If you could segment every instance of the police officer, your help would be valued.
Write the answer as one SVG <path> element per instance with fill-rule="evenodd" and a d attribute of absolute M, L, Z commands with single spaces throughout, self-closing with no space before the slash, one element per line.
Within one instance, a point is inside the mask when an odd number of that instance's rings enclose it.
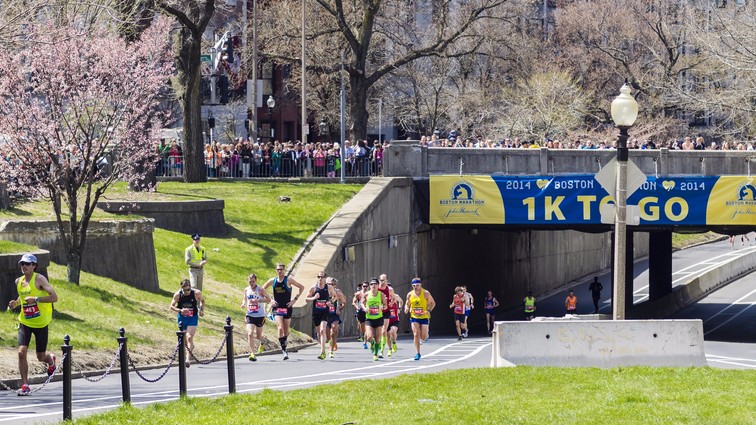
<path fill-rule="evenodd" d="M 207 262 L 207 255 L 205 247 L 201 246 L 200 243 L 201 235 L 196 233 L 191 236 L 193 243 L 185 249 L 185 262 L 189 267 L 189 280 L 192 288 L 195 289 L 202 290 L 203 279 L 204 275 L 204 266 Z"/>

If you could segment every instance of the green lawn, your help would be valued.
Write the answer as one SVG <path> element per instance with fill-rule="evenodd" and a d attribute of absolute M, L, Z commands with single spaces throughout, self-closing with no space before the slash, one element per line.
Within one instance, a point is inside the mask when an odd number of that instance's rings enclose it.
<path fill-rule="evenodd" d="M 224 213 L 229 232 L 223 237 L 204 237 L 201 243 L 210 251 L 203 290 L 207 303 L 206 314 L 197 338 L 197 353 L 209 356 L 214 354 L 221 341 L 226 317 L 230 316 L 234 322 L 237 351 L 246 352 L 246 334 L 239 305 L 247 274 L 254 272 L 263 280 L 273 276 L 275 263 L 280 261 L 288 264 L 308 237 L 360 189 L 361 185 L 272 183 L 266 182 L 214 182 L 190 185 L 174 182 L 162 182 L 157 195 L 135 194 L 132 198 L 144 199 L 174 197 L 179 199 L 218 198 L 226 200 Z M 192 243 L 187 234 L 155 229 L 154 237 L 160 292 L 154 293 L 138 290 L 116 281 L 82 272 L 81 285 L 67 283 L 65 265 L 52 264 L 49 270 L 50 279 L 59 295 L 51 331 L 50 347 L 60 347 L 64 335 L 70 334 L 79 361 L 92 366 L 106 367 L 116 347 L 114 342 L 120 327 L 126 328 L 131 355 L 146 362 L 163 362 L 172 355 L 171 347 L 175 347 L 175 317 L 168 308 L 172 294 L 178 287 L 179 280 L 188 276 L 183 257 L 184 248 Z M 15 359 L 16 335 L 16 314 L 0 314 L 0 355 L 8 359 Z M 36 202 L 20 205 L 0 215 L 0 219 L 49 217 L 50 208 Z M 2 241 L 0 252 L 23 252 L 29 247 Z M 0 379 L 17 377 L 16 361 L 8 361 L 13 365 L 4 369 L 0 366 Z M 123 185 L 119 185 L 109 199 L 126 196 Z M 279 203 L 277 198 L 282 195 L 290 196 L 291 202 Z M 271 323 L 266 330 L 266 335 L 273 335 L 274 327 Z M 38 364 L 32 363 L 32 373 L 39 373 Z"/>
<path fill-rule="evenodd" d="M 164 404 L 156 404 L 138 408 L 126 406 L 114 411 L 73 421 L 77 424 L 166 424 L 191 423 L 196 425 L 266 423 L 297 424 L 569 424 L 583 425 L 588 424 L 753 424 L 756 411 L 753 402 L 756 398 L 756 371 L 740 371 L 703 368 L 620 368 L 607 370 L 591 368 L 517 368 L 451 370 L 433 374 L 402 375 L 391 379 L 355 381 L 282 392 L 267 390 L 257 394 L 240 394 L 212 399 L 195 397 Z"/>

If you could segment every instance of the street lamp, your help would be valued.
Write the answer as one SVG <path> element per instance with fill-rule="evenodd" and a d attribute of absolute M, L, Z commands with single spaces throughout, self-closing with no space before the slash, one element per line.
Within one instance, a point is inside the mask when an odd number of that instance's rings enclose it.
<path fill-rule="evenodd" d="M 631 93 L 630 87 L 625 83 L 620 90 L 620 94 L 612 101 L 611 108 L 612 119 L 621 132 L 618 139 L 617 156 L 616 198 L 614 262 L 613 309 L 613 320 L 625 320 L 626 242 L 627 238 L 626 231 L 626 209 L 627 175 L 628 147 L 627 149 L 628 130 L 634 123 L 638 114 L 638 105 Z"/>
<path fill-rule="evenodd" d="M 272 115 L 273 107 L 274 109 L 276 103 L 272 95 L 269 95 L 269 96 L 266 102 L 268 107 L 269 115 L 269 119 L 272 119 Z"/>

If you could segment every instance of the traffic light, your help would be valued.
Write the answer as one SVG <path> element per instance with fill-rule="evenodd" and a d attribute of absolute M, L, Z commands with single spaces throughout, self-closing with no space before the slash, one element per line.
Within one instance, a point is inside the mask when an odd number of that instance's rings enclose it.
<path fill-rule="evenodd" d="M 224 75 L 218 76 L 219 103 L 224 105 L 228 103 L 229 99 L 229 81 L 228 76 Z"/>

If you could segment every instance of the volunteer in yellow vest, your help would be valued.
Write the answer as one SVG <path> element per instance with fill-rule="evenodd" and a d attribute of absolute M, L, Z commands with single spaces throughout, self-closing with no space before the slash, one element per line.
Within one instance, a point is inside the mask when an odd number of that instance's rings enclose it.
<path fill-rule="evenodd" d="M 420 360 L 421 356 L 420 351 L 420 341 L 428 338 L 430 312 L 435 308 L 435 302 L 430 293 L 422 288 L 422 283 L 421 279 L 416 277 L 411 280 L 412 290 L 407 294 L 405 306 L 405 313 L 410 314 L 410 322 L 412 327 L 416 352 L 414 360 Z"/>
<path fill-rule="evenodd" d="M 529 321 L 533 319 L 535 313 L 536 308 L 535 303 L 535 299 L 532 295 L 532 291 L 528 291 L 526 296 L 523 300 L 524 309 L 525 315 L 525 319 Z"/>
<path fill-rule="evenodd" d="M 200 245 L 201 234 L 193 234 L 192 236 L 193 243 L 185 249 L 185 262 L 189 267 L 189 278 L 191 286 L 194 289 L 202 290 L 203 279 L 204 275 L 204 266 L 207 262 L 206 248 Z"/>
<path fill-rule="evenodd" d="M 48 326 L 52 319 L 53 303 L 57 301 L 58 297 L 53 288 L 45 277 L 36 273 L 37 263 L 37 257 L 31 254 L 24 254 L 18 264 L 23 275 L 16 280 L 17 291 L 19 295 L 17 299 L 11 300 L 8 305 L 9 310 L 20 306 L 21 310 L 18 317 L 20 322 L 18 333 L 18 346 L 19 368 L 21 379 L 21 387 L 18 392 L 19 396 L 32 395 L 28 383 L 28 368 L 27 353 L 32 334 L 35 338 L 37 359 L 41 362 L 46 363 L 48 376 L 54 374 L 56 358 L 54 354 L 47 352 L 48 336 Z"/>

